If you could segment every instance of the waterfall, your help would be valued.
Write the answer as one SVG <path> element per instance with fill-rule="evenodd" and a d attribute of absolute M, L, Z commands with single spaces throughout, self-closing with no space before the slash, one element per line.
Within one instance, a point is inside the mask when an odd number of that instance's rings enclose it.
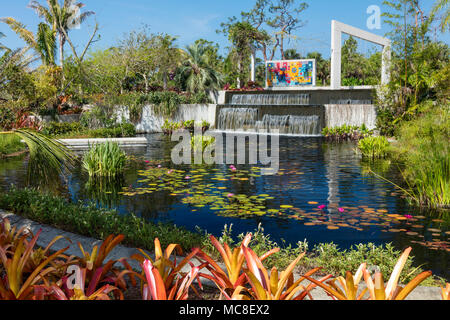
<path fill-rule="evenodd" d="M 231 103 L 233 105 L 245 105 L 249 106 L 266 105 L 308 105 L 310 101 L 310 94 L 235 94 L 232 96 Z"/>
<path fill-rule="evenodd" d="M 327 127 L 338 127 L 344 125 L 360 126 L 364 123 L 368 129 L 376 129 L 376 117 L 377 119 L 376 109 L 374 105 L 361 104 L 348 104 L 350 105 L 342 104 L 332 104 L 328 105 L 325 105 L 325 121 Z"/>
<path fill-rule="evenodd" d="M 221 108 L 218 118 L 218 124 L 217 128 L 221 130 L 232 130 L 241 129 L 243 130 L 247 127 L 254 127 L 257 119 L 258 111 L 256 108 Z"/>
<path fill-rule="evenodd" d="M 316 115 L 310 116 L 279 115 L 265 114 L 262 118 L 262 120 L 258 120 L 259 113 L 258 108 L 222 108 L 219 113 L 218 118 L 218 125 L 217 129 L 226 131 L 247 132 L 269 132 L 274 130 L 278 130 L 280 134 L 291 135 L 297 135 L 301 136 L 308 135 L 320 135 L 321 126 L 320 125 L 320 117 Z"/>
<path fill-rule="evenodd" d="M 213 127 L 215 123 L 216 105 L 211 105 L 198 104 L 194 105 L 180 105 L 173 117 L 167 119 L 170 121 L 175 122 L 182 122 L 190 120 L 193 120 L 198 123 L 205 121 L 209 122 Z M 138 133 L 153 133 L 162 132 L 162 127 L 167 117 L 156 115 L 152 105 L 148 105 L 143 108 L 141 120 L 135 124 Z M 130 121 L 129 111 L 127 107 L 118 107 L 116 113 L 118 121 L 126 120 L 124 121 Z"/>

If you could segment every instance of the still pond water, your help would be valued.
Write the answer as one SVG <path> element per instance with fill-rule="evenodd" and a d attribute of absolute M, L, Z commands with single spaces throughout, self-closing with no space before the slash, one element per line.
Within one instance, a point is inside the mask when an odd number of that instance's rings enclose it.
<path fill-rule="evenodd" d="M 306 239 L 310 247 L 317 243 L 334 242 L 344 249 L 360 243 L 386 244 L 391 243 L 400 251 L 411 245 L 418 265 L 426 264 L 423 268 L 431 269 L 434 273 L 449 279 L 450 236 L 448 213 L 421 211 L 410 206 L 399 191 L 393 185 L 367 174 L 368 167 L 354 151 L 355 145 L 351 143 L 341 144 L 327 143 L 321 138 L 280 137 L 280 171 L 275 175 L 267 176 L 261 175 L 261 165 L 236 165 L 236 170 L 226 165 L 208 166 L 173 166 L 170 159 L 172 147 L 177 144 L 161 134 L 146 135 L 149 143 L 147 148 L 127 151 L 133 158 L 132 164 L 128 167 L 124 178 L 116 183 L 93 183 L 78 169 L 71 175 L 50 187 L 73 201 L 96 202 L 99 206 L 116 209 L 123 214 L 132 212 L 151 221 L 170 222 L 195 232 L 197 226 L 215 235 L 220 235 L 225 225 L 233 224 L 233 235 L 253 231 L 261 224 L 267 234 L 278 242 L 285 240 L 287 244 L 295 244 Z M 22 188 L 26 183 L 26 158 L 0 161 L 0 187 L 7 190 L 12 183 Z M 374 171 L 393 181 L 399 182 L 395 167 L 382 160 L 372 165 Z"/>

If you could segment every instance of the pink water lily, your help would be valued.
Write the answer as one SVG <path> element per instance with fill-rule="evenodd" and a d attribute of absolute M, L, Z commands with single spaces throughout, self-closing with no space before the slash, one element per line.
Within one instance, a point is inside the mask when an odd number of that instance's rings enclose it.
<path fill-rule="evenodd" d="M 234 197 L 234 194 L 233 193 L 229 193 L 227 196 L 227 197 L 231 198 L 229 197 Z"/>
<path fill-rule="evenodd" d="M 151 162 L 149 160 L 145 160 L 145 164 L 146 162 L 147 164 Z"/>
<path fill-rule="evenodd" d="M 341 213 L 344 213 L 345 211 L 345 209 L 344 208 L 340 208 L 337 210 Z"/>
<path fill-rule="evenodd" d="M 170 170 L 166 173 L 169 174 L 173 173 L 174 170 Z"/>
<path fill-rule="evenodd" d="M 318 206 L 319 209 L 322 210 L 326 208 L 326 205 L 322 205 Z"/>
<path fill-rule="evenodd" d="M 230 168 L 232 171 L 236 171 L 238 169 L 233 165 L 231 165 Z"/>
<path fill-rule="evenodd" d="M 188 180 L 192 178 L 190 176 L 186 176 L 185 179 Z"/>
<path fill-rule="evenodd" d="M 158 164 L 158 168 L 161 168 L 163 166 L 159 165 Z"/>
<path fill-rule="evenodd" d="M 414 217 L 411 215 L 404 215 L 404 217 L 406 217 L 407 219 L 411 219 Z"/>

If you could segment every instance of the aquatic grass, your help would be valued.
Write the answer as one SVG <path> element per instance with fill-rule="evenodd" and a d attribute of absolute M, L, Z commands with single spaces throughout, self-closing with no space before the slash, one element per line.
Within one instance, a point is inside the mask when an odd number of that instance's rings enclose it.
<path fill-rule="evenodd" d="M 110 141 L 102 144 L 95 144 L 84 156 L 82 162 L 82 166 L 85 171 L 87 171 L 90 177 L 109 177 L 113 178 L 121 175 L 124 171 L 127 158 L 125 152 L 121 150 L 118 144 Z"/>
<path fill-rule="evenodd" d="M 424 115 L 419 119 L 403 124 L 399 130 L 398 143 L 394 145 L 395 156 L 402 167 L 401 171 L 406 184 L 408 185 L 409 193 L 413 195 L 412 199 L 417 205 L 439 208 L 450 208 L 450 160 L 449 156 L 450 126 L 449 106 L 443 106 L 442 108 L 438 108 Z"/>
<path fill-rule="evenodd" d="M 358 142 L 358 148 L 361 153 L 363 158 L 372 160 L 384 158 L 388 155 L 390 145 L 386 137 L 381 136 L 379 137 L 367 137 L 363 139 Z"/>

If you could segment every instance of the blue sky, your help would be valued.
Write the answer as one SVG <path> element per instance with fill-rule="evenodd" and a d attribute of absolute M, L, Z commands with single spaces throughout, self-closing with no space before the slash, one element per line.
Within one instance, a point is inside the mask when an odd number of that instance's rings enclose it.
<path fill-rule="evenodd" d="M 181 48 L 200 38 L 204 38 L 219 43 L 223 52 L 229 44 L 225 36 L 214 31 L 230 16 L 239 16 L 241 11 L 249 11 L 253 6 L 255 0 L 228 0 L 224 1 L 212 0 L 164 0 L 80 0 L 86 4 L 85 10 L 95 11 L 96 15 L 92 17 L 78 30 L 71 31 L 71 36 L 78 46 L 83 47 L 96 21 L 100 24 L 101 41 L 95 43 L 93 49 L 106 48 L 112 45 L 126 32 L 139 28 L 144 24 L 148 24 L 153 32 L 165 32 L 179 37 L 178 44 Z M 369 16 L 366 11 L 370 5 L 378 5 L 383 9 L 382 0 L 308 0 L 309 7 L 302 16 L 307 22 L 306 26 L 296 32 L 297 40 L 290 42 L 287 46 L 296 49 L 303 54 L 313 51 L 318 51 L 328 58 L 330 54 L 331 20 L 334 19 L 367 30 L 366 22 Z M 0 0 L 1 17 L 11 16 L 21 21 L 35 32 L 39 19 L 32 9 L 26 8 L 30 0 Z M 0 23 L 0 31 L 8 36 L 0 41 L 12 48 L 24 46 L 23 42 L 9 30 L 6 25 Z M 360 45 L 360 52 L 371 51 L 374 47 L 365 42 Z M 370 30 L 376 34 L 383 35 L 388 31 L 388 26 L 383 23 L 381 30 Z M 446 35 L 438 34 L 438 38 L 450 44 L 450 36 L 448 31 Z M 432 4 L 432 0 L 424 0 L 427 8 Z M 45 4 L 45 0 L 39 1 Z"/>

